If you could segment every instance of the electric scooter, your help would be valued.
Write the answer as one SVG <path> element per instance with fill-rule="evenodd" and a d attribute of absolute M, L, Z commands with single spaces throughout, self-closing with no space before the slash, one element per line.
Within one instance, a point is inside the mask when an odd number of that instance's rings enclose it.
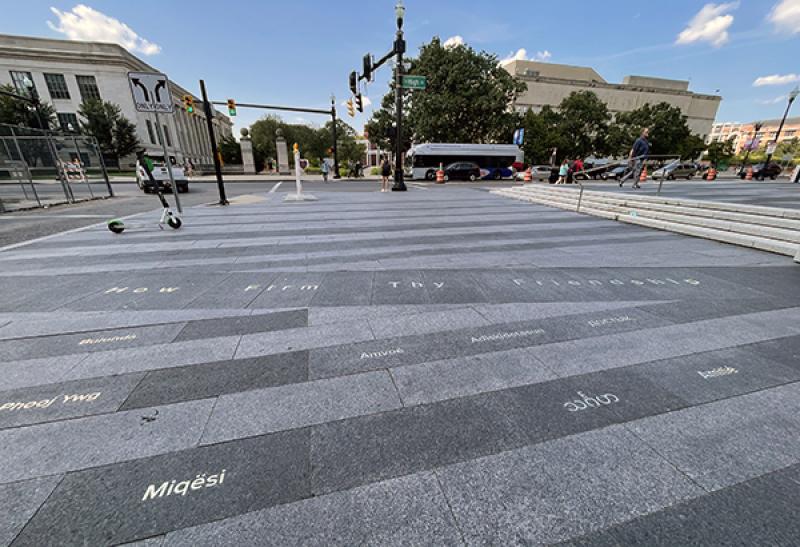
<path fill-rule="evenodd" d="M 145 161 L 143 151 L 137 154 L 140 164 L 154 187 L 158 198 L 163 208 L 161 216 L 158 225 L 159 229 L 163 230 L 165 224 L 171 228 L 176 230 L 180 228 L 182 224 L 181 219 L 171 209 L 162 191 L 160 186 L 154 178 L 148 161 Z M 111 219 L 107 225 L 109 230 L 116 234 L 122 233 L 128 226 L 120 219 Z M 129 225 L 139 227 L 144 226 L 144 223 L 137 223 Z"/>

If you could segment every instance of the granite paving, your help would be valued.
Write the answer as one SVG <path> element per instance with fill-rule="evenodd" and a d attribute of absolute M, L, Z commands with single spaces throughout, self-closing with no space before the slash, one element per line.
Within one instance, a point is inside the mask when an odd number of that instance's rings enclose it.
<path fill-rule="evenodd" d="M 217 206 L 188 207 L 180 231 L 135 228 L 116 236 L 99 225 L 0 251 L 0 500 L 0 545 L 193 545 L 797 545 L 800 472 L 800 266 L 785 257 L 528 204 L 490 194 L 480 186 L 411 186 L 407 193 L 341 192 L 332 184 L 313 202 L 284 204 L 278 194 Z M 775 185 L 716 185 L 729 201 L 780 205 L 790 197 Z M 672 184 L 667 193 L 715 200 L 710 186 Z"/>

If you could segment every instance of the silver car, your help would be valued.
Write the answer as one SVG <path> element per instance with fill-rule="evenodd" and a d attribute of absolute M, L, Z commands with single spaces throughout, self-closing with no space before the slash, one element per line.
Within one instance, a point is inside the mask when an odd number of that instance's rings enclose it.
<path fill-rule="evenodd" d="M 535 165 L 531 167 L 532 181 L 549 181 L 551 173 L 551 166 L 547 165 Z M 524 181 L 525 173 L 526 169 L 522 171 L 518 171 L 515 176 L 517 181 Z"/>
<path fill-rule="evenodd" d="M 697 165 L 693 163 L 677 163 L 675 164 L 671 164 L 656 170 L 652 174 L 652 180 L 658 180 L 664 178 L 667 180 L 673 180 L 677 178 L 684 178 L 688 180 L 695 176 L 698 173 L 699 169 Z"/>

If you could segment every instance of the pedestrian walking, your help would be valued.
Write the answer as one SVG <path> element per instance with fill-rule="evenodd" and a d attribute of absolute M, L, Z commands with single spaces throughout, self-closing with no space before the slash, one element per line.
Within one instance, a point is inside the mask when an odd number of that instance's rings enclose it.
<path fill-rule="evenodd" d="M 569 163 L 567 159 L 564 159 L 560 167 L 559 172 L 559 177 L 556 184 L 565 184 L 569 169 Z"/>
<path fill-rule="evenodd" d="M 323 158 L 321 162 L 321 172 L 323 179 L 323 180 L 326 184 L 328 180 L 329 167 L 327 161 L 327 159 Z"/>
<path fill-rule="evenodd" d="M 392 169 L 391 164 L 386 156 L 383 156 L 381 164 L 381 175 L 382 179 L 381 188 L 381 192 L 386 192 L 390 189 L 388 188 L 389 182 L 389 178 L 391 175 Z"/>
<path fill-rule="evenodd" d="M 550 161 L 550 166 L 554 168 L 557 164 L 557 148 L 554 147 L 551 152 Z"/>
<path fill-rule="evenodd" d="M 628 161 L 629 165 L 629 169 L 620 180 L 619 185 L 621 188 L 629 176 L 633 176 L 633 183 L 632 187 L 637 189 L 640 188 L 639 179 L 646 159 L 650 150 L 650 146 L 648 141 L 649 133 L 649 128 L 643 128 L 640 137 L 636 139 L 630 151 Z"/>

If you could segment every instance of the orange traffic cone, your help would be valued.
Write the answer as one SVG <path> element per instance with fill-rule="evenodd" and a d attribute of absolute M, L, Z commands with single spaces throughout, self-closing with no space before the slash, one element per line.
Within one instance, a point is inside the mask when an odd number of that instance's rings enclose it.
<path fill-rule="evenodd" d="M 645 182 L 647 179 L 648 175 L 646 166 L 644 166 L 641 173 L 639 178 L 639 182 Z"/>
<path fill-rule="evenodd" d="M 752 166 L 748 166 L 747 172 L 746 173 L 745 180 L 749 180 L 748 181 L 753 179 L 753 170 Z"/>
<path fill-rule="evenodd" d="M 707 181 L 711 181 L 715 180 L 717 176 L 717 172 L 715 168 L 713 166 L 708 169 L 706 179 Z"/>
<path fill-rule="evenodd" d="M 523 181 L 526 183 L 532 182 L 532 174 L 530 166 L 524 173 L 524 176 Z"/>
<path fill-rule="evenodd" d="M 436 183 L 437 183 L 441 184 L 445 182 L 445 174 L 441 163 L 436 173 Z"/>

